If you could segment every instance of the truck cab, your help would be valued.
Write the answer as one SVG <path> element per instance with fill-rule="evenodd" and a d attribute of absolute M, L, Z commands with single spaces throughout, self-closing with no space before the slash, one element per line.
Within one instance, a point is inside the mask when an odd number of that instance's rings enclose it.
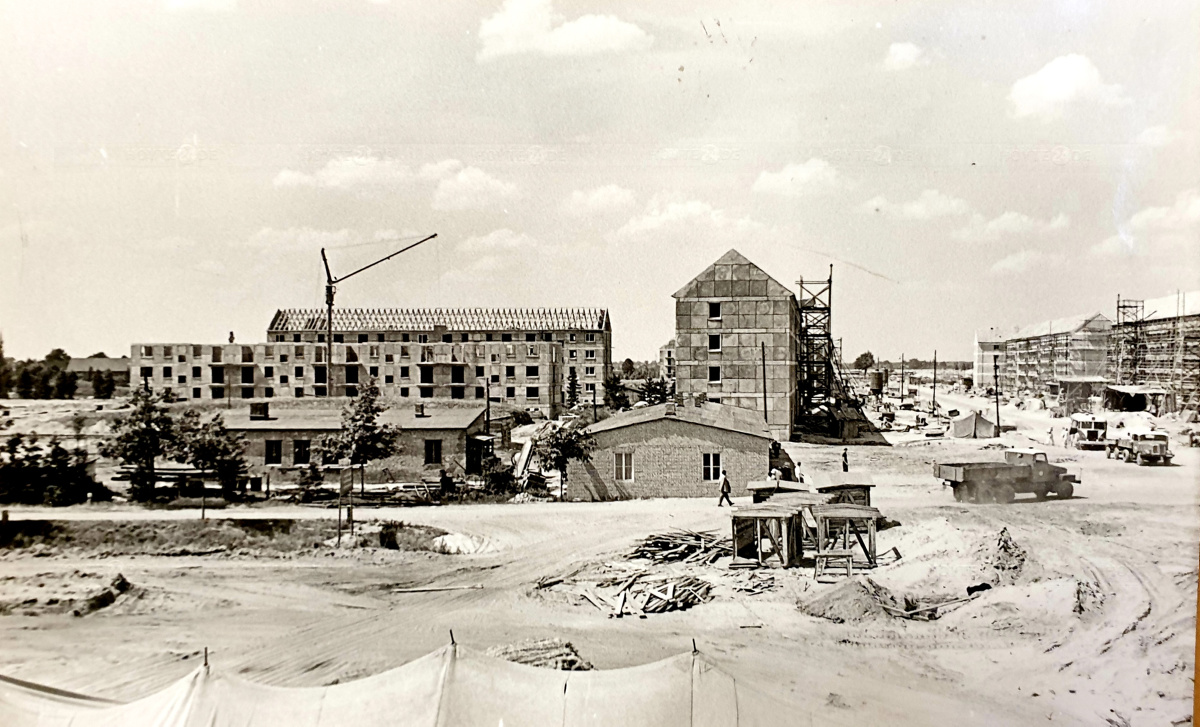
<path fill-rule="evenodd" d="M 1110 444 L 1108 454 L 1126 462 L 1131 462 L 1135 461 L 1140 465 L 1155 463 L 1164 464 L 1169 464 L 1173 456 L 1169 446 L 1169 436 L 1165 431 L 1130 431 Z"/>
<path fill-rule="evenodd" d="M 1107 423 L 1105 419 L 1088 414 L 1078 413 L 1072 415 L 1067 438 L 1076 449 L 1102 448 L 1106 447 L 1107 433 Z"/>

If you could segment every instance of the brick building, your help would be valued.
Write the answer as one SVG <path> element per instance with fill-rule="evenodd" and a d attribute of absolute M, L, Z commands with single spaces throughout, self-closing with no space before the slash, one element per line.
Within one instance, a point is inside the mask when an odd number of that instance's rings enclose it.
<path fill-rule="evenodd" d="M 756 412 L 761 422 L 765 404 L 771 435 L 785 441 L 791 438 L 799 415 L 800 401 L 798 382 L 802 321 L 795 294 L 737 252 L 732 249 L 674 294 L 676 305 L 675 348 L 676 392 L 687 397 L 703 395 L 710 401 Z"/>
<path fill-rule="evenodd" d="M 480 405 L 427 406 L 423 403 L 387 409 L 379 416 L 379 422 L 399 426 L 398 454 L 390 458 L 370 464 L 366 469 L 366 482 L 415 482 L 436 476 L 441 469 L 478 474 L 482 457 L 488 447 L 486 438 L 481 438 L 484 429 L 485 407 Z M 251 415 L 247 408 L 223 412 L 227 429 L 242 435 L 247 440 L 246 455 L 250 477 L 269 477 L 272 484 L 291 482 L 310 464 L 337 464 L 322 461 L 318 453 L 318 444 L 322 438 L 341 430 L 340 411 L 332 409 L 288 409 L 276 408 L 264 417 Z"/>
<path fill-rule="evenodd" d="M 769 455 L 772 438 L 759 414 L 728 405 L 692 402 L 686 405 L 662 404 L 623 412 L 587 427 L 597 443 L 588 463 L 570 462 L 568 469 L 568 499 L 597 500 L 668 497 L 719 497 L 719 473 L 725 468 L 733 486 L 732 496 L 746 495 L 746 483 L 766 478 L 769 471 Z"/>

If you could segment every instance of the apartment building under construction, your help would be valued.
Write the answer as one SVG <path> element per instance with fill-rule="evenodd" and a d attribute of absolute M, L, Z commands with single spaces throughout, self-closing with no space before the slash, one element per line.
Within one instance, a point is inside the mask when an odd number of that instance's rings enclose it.
<path fill-rule="evenodd" d="M 1111 333 L 1109 353 L 1111 368 L 1110 400 L 1117 404 L 1121 398 L 1160 397 L 1160 408 L 1165 411 L 1200 410 L 1200 290 L 1149 300 L 1117 299 L 1117 319 Z"/>
<path fill-rule="evenodd" d="M 1048 321 L 1023 328 L 1004 340 L 1001 358 L 1001 388 L 1010 395 L 1035 395 L 1041 393 L 1056 395 L 1073 385 L 1087 385 L 1102 389 L 1107 377 L 1109 337 L 1112 321 L 1100 312 Z"/>

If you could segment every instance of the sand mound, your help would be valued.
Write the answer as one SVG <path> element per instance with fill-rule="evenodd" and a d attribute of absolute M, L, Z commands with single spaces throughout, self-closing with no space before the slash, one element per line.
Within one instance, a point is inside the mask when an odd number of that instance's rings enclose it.
<path fill-rule="evenodd" d="M 838 623 L 853 623 L 876 617 L 888 615 L 881 603 L 896 608 L 902 607 L 891 592 L 868 577 L 864 577 L 846 580 L 816 597 L 798 604 L 799 610 L 808 615 L 829 620 Z"/>
<path fill-rule="evenodd" d="M 1028 553 L 1014 541 L 1005 526 L 998 535 L 995 545 L 987 555 L 984 562 L 991 572 L 992 584 L 1014 585 L 1020 578 L 1025 570 L 1028 558 Z"/>

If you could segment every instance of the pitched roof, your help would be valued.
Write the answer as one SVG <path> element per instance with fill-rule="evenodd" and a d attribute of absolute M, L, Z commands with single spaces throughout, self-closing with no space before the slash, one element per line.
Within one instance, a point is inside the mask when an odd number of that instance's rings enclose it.
<path fill-rule="evenodd" d="M 1022 328 L 1012 335 L 1009 339 L 1019 339 L 1039 337 L 1050 334 L 1072 333 L 1080 330 L 1097 319 L 1101 319 L 1105 323 L 1112 323 L 1107 317 L 1097 312 L 1089 314 L 1079 315 L 1042 322 Z"/>
<path fill-rule="evenodd" d="M 735 249 L 731 249 L 674 294 L 673 298 L 696 297 L 712 297 L 717 294 L 700 293 L 701 283 L 718 282 L 765 281 L 764 293 L 748 293 L 744 295 L 765 296 L 773 298 L 782 297 L 794 297 L 794 293 L 746 258 Z"/>
<path fill-rule="evenodd" d="M 73 358 L 68 362 L 67 371 L 71 372 L 84 373 L 90 370 L 99 371 L 110 371 L 116 373 L 129 372 L 130 361 L 128 357 L 119 358 L 107 357 L 93 357 L 91 358 Z"/>
<path fill-rule="evenodd" d="M 694 404 L 662 404 L 650 406 L 619 413 L 586 427 L 588 432 L 595 433 L 613 430 L 660 420 L 668 418 L 714 428 L 737 432 L 766 439 L 772 439 L 760 414 L 747 409 L 708 402 L 703 402 L 699 407 Z M 667 414 L 668 407 L 674 407 L 674 414 Z"/>
<path fill-rule="evenodd" d="M 608 310 L 599 308 L 474 309 L 359 309 L 335 308 L 333 312 L 333 330 L 338 331 L 432 331 L 435 327 L 443 326 L 452 331 L 488 331 L 492 330 L 515 331 L 585 330 L 590 331 L 606 330 L 609 323 Z M 268 332 L 326 331 L 326 311 L 319 309 L 281 309 L 276 312 L 268 328 Z"/>
<path fill-rule="evenodd" d="M 226 427 L 231 430 L 244 431 L 336 431 L 341 429 L 341 409 L 328 408 L 324 409 L 273 409 L 268 420 L 250 420 L 248 409 L 222 412 Z M 413 406 L 387 408 L 379 417 L 379 423 L 397 425 L 403 430 L 439 429 L 448 430 L 467 429 L 484 415 L 485 405 L 445 407 L 425 406 L 425 416 L 417 417 Z"/>

